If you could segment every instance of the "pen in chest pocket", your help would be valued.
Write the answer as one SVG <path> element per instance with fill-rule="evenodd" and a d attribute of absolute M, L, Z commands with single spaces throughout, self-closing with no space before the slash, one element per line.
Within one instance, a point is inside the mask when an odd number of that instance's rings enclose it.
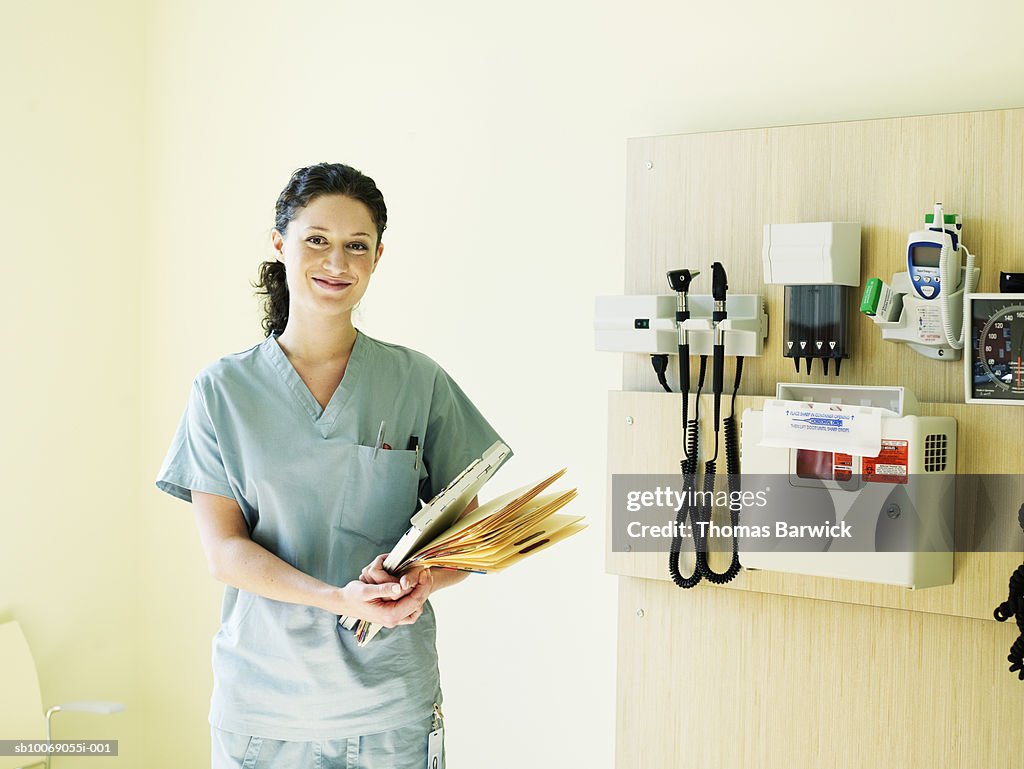
<path fill-rule="evenodd" d="M 384 443 L 385 425 L 385 421 L 382 420 L 379 428 L 377 437 L 374 446 L 373 458 L 376 459 L 378 451 L 387 445 Z"/>
<path fill-rule="evenodd" d="M 414 469 L 418 471 L 419 470 L 420 456 L 420 444 L 417 436 L 411 436 L 406 450 L 411 450 L 415 451 Z"/>

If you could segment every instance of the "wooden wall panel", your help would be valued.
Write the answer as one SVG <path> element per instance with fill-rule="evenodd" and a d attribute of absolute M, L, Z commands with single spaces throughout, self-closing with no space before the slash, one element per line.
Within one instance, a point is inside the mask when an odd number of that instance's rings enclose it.
<path fill-rule="evenodd" d="M 617 767 L 724 766 L 792 768 L 906 766 L 1008 767 L 1021 765 L 1024 685 L 1008 672 L 1005 657 L 1017 631 L 990 618 L 1021 553 L 957 553 L 953 585 L 919 590 L 767 572 L 745 572 L 729 586 L 679 590 L 668 579 L 665 554 L 607 553 L 607 570 L 620 575 Z M 999 269 L 1024 271 L 1024 109 L 636 139 L 628 143 L 625 293 L 669 293 L 664 272 L 685 266 L 706 272 L 694 283 L 694 293 L 710 293 L 710 264 L 721 260 L 728 272 L 731 292 L 763 294 L 770 317 L 765 356 L 745 361 L 742 404 L 757 406 L 781 381 L 905 385 L 919 397 L 923 412 L 957 418 L 959 472 L 1022 473 L 1024 457 L 1015 445 L 1024 433 L 1024 409 L 963 405 L 961 363 L 929 361 L 905 347 L 883 342 L 877 326 L 856 312 L 859 290 L 851 291 L 852 360 L 844 362 L 841 378 L 798 374 L 781 354 L 783 288 L 761 284 L 762 224 L 807 221 L 859 221 L 862 226 L 862 281 L 903 271 L 906 238 L 937 199 L 964 218 L 964 243 L 976 254 L 982 275 L 979 291 L 996 291 Z M 623 356 L 625 393 L 612 393 L 609 406 L 609 474 L 620 472 L 677 473 L 680 448 L 678 396 L 662 394 L 645 355 Z M 962 542 L 983 525 L 959 485 L 956 538 Z M 1004 500 L 1008 517 L 1023 500 Z"/>
<path fill-rule="evenodd" d="M 672 583 L 624 577 L 620 584 L 616 767 L 620 769 L 744 767 L 763 769 L 875 769 L 879 767 L 985 769 L 1021 766 L 1021 714 L 1024 710 L 1024 685 L 1002 663 L 1014 635 L 1011 627 L 993 622 L 732 590 L 693 590 L 684 595 Z"/>

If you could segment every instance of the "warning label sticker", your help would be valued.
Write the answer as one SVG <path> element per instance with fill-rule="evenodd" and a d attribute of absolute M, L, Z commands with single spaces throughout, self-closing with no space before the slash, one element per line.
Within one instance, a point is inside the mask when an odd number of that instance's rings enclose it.
<path fill-rule="evenodd" d="M 835 481 L 848 481 L 852 478 L 853 470 L 853 457 L 851 454 L 839 453 L 834 453 L 834 466 L 833 468 Z"/>
<path fill-rule="evenodd" d="M 927 344 L 937 342 L 943 339 L 944 335 L 941 312 L 938 302 L 934 302 L 918 307 L 918 334 L 920 342 Z"/>
<path fill-rule="evenodd" d="M 881 449 L 877 457 L 862 457 L 862 473 L 865 481 L 883 483 L 908 483 L 908 442 L 904 440 L 890 440 L 882 439 Z"/>

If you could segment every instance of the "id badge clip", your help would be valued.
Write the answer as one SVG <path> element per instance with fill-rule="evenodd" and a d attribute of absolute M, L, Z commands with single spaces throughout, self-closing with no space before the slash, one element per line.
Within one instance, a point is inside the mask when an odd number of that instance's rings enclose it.
<path fill-rule="evenodd" d="M 443 769 L 443 737 L 444 727 L 443 722 L 444 716 L 439 705 L 436 702 L 433 707 L 433 713 L 432 730 L 428 736 L 428 748 L 426 769 Z"/>

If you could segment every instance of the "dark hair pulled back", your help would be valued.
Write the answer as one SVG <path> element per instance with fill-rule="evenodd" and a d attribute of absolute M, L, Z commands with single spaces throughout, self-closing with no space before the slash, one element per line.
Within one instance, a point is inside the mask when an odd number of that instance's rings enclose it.
<path fill-rule="evenodd" d="M 377 229 L 377 246 L 380 242 L 387 223 L 387 210 L 383 196 L 372 179 L 354 168 L 341 164 L 321 163 L 296 170 L 277 199 L 275 215 L 275 228 L 283 237 L 289 224 L 301 209 L 321 195 L 340 194 L 361 202 L 366 206 Z M 266 336 L 283 331 L 288 322 L 289 298 L 284 263 L 274 260 L 261 262 L 258 281 L 254 285 L 258 294 L 266 296 L 264 303 L 265 316 L 262 323 Z"/>

